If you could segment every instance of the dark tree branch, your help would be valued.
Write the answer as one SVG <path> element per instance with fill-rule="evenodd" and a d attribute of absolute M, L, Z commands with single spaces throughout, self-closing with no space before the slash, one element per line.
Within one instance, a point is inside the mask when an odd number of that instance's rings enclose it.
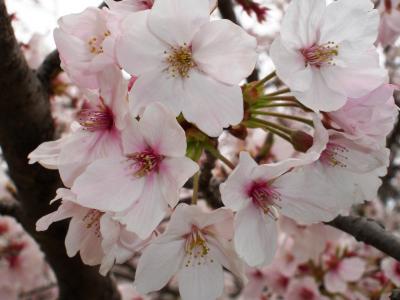
<path fill-rule="evenodd" d="M 379 224 L 375 221 L 364 217 L 346 216 L 339 216 L 332 221 L 327 223 L 327 224 L 343 231 L 351 235 L 358 241 L 363 242 L 376 248 L 377 249 L 399 261 L 400 261 L 400 239 L 391 233 L 385 230 L 383 226 Z"/>
<path fill-rule="evenodd" d="M 52 81 L 58 74 L 62 72 L 62 70 L 60 66 L 61 62 L 60 60 L 59 53 L 56 49 L 54 51 L 47 55 L 47 56 L 37 70 L 37 75 L 40 80 L 41 81 L 43 86 L 47 91 L 49 93 L 53 92 L 52 91 Z"/>
<path fill-rule="evenodd" d="M 0 0 L 0 88 L 1 92 L 0 101 L 0 145 L 9 168 L 9 174 L 17 189 L 17 199 L 21 205 L 21 220 L 28 232 L 37 240 L 56 274 L 60 290 L 60 300 L 86 300 L 90 299 L 107 300 L 116 300 L 120 298 L 112 281 L 107 277 L 100 276 L 96 268 L 84 266 L 78 257 L 70 259 L 66 256 L 64 242 L 66 228 L 65 223 L 57 224 L 45 233 L 39 233 L 35 231 L 35 222 L 43 215 L 54 209 L 49 207 L 48 202 L 54 196 L 55 190 L 61 183 L 57 172 L 47 170 L 37 165 L 28 165 L 27 155 L 41 143 L 54 138 L 54 126 L 49 105 L 47 89 L 32 70 L 28 66 L 14 35 L 10 18 L 7 12 L 4 0 Z M 42 75 L 53 73 L 43 71 Z"/>

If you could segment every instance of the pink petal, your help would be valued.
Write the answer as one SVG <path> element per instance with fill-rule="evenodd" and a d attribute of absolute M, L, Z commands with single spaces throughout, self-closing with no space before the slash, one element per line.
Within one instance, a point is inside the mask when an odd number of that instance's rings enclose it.
<path fill-rule="evenodd" d="M 242 28 L 227 20 L 217 20 L 203 25 L 194 37 L 192 44 L 193 58 L 200 70 L 220 81 L 227 84 L 237 85 L 253 71 L 257 60 L 257 55 L 256 51 L 257 44 L 256 39 L 245 32 Z"/>
<path fill-rule="evenodd" d="M 353 282 L 359 280 L 362 276 L 366 268 L 366 262 L 362 259 L 358 257 L 352 257 L 350 258 L 346 258 L 341 261 L 339 267 L 338 271 L 340 276 L 345 280 L 351 282 Z"/>
<path fill-rule="evenodd" d="M 104 211 L 113 211 L 115 212 L 122 211 L 138 200 L 143 190 L 145 182 L 145 178 L 136 178 L 131 170 L 130 163 L 126 161 L 126 158 L 121 156 L 97 160 L 91 164 L 81 176 L 77 178 L 72 187 L 72 191 L 77 194 L 77 198 L 76 202 L 84 206 Z"/>
<path fill-rule="evenodd" d="M 156 1 L 149 15 L 148 24 L 151 31 L 162 40 L 172 46 L 183 46 L 184 43 L 190 44 L 193 37 L 200 27 L 200 26 L 209 21 L 209 5 L 208 1 L 188 0 L 166 0 L 164 1 Z"/>
<path fill-rule="evenodd" d="M 324 282 L 326 289 L 330 292 L 334 293 L 338 292 L 342 293 L 346 292 L 347 284 L 339 275 L 337 272 L 331 271 L 327 273 L 326 273 L 324 277 Z"/>

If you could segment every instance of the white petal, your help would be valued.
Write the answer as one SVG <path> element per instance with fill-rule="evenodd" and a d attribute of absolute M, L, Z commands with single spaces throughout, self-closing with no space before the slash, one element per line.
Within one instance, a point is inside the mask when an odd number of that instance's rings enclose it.
<path fill-rule="evenodd" d="M 125 118 L 125 127 L 122 131 L 121 138 L 122 136 L 123 151 L 125 155 L 126 155 L 138 152 L 142 152 L 146 150 L 148 146 L 146 143 L 141 131 L 140 132 L 139 123 L 131 114 Z"/>
<path fill-rule="evenodd" d="M 286 42 L 291 44 L 299 49 L 309 46 L 316 42 L 319 27 L 321 22 L 321 18 L 325 10 L 326 5 L 324 0 L 297 0 L 291 2 L 282 21 L 281 32 L 282 39 Z"/>
<path fill-rule="evenodd" d="M 312 81 L 312 76 L 311 67 L 307 67 L 305 63 L 304 58 L 298 50 L 291 49 L 283 44 L 281 38 L 277 37 L 273 42 L 270 49 L 270 55 L 273 62 L 276 68 L 276 72 L 279 78 L 287 84 L 292 90 L 304 92 L 310 88 Z"/>
<path fill-rule="evenodd" d="M 142 239 L 147 239 L 160 223 L 167 213 L 167 204 L 161 192 L 161 188 L 158 177 L 154 175 L 149 178 L 146 178 L 146 184 L 143 190 L 143 192 L 135 203 L 130 207 L 115 216 L 121 223 L 126 225 L 127 230 L 134 232 Z"/>
<path fill-rule="evenodd" d="M 149 11 L 142 11 L 140 12 L 134 13 L 125 18 L 121 26 L 122 35 L 117 42 L 116 51 L 116 55 L 119 63 L 126 71 L 132 75 L 140 75 L 146 72 L 157 69 L 162 69 L 164 65 L 164 51 L 168 50 L 168 46 L 156 37 L 148 28 L 147 23 Z"/>
<path fill-rule="evenodd" d="M 160 177 L 162 192 L 164 197 L 172 208 L 176 206 L 176 205 L 179 200 L 179 192 L 181 188 L 191 176 L 192 176 L 198 171 L 199 167 L 195 162 L 190 159 L 186 157 L 180 157 L 178 158 L 165 158 L 162 162 L 160 168 L 161 173 Z"/>
<path fill-rule="evenodd" d="M 229 86 L 215 80 L 195 70 L 190 73 L 190 78 L 187 78 L 184 83 L 185 99 L 182 112 L 187 121 L 194 123 L 197 127 L 208 135 L 214 137 L 219 136 L 224 128 L 230 125 L 237 125 L 243 120 L 243 100 L 241 90 L 239 86 Z"/>
<path fill-rule="evenodd" d="M 240 158 L 239 163 L 233 171 L 225 182 L 220 185 L 220 189 L 222 201 L 224 205 L 233 210 L 237 211 L 247 203 L 249 197 L 246 190 L 252 181 L 251 176 L 253 169 L 257 167 L 256 162 L 251 158 L 250 153 L 242 151 L 240 154 Z"/>
<path fill-rule="evenodd" d="M 157 69 L 152 71 L 144 73 L 137 79 L 129 96 L 129 104 L 130 112 L 135 116 L 142 114 L 146 106 L 154 102 L 160 102 L 168 108 L 177 116 L 182 110 L 182 104 L 185 99 L 183 80 L 179 77 L 173 77 L 166 71 Z"/>
<path fill-rule="evenodd" d="M 199 31 L 194 37 L 192 45 L 193 57 L 196 64 L 202 71 L 218 80 L 227 84 L 231 84 L 236 85 L 253 71 L 257 60 L 257 54 L 255 50 L 257 45 L 256 39 L 245 32 L 242 28 L 227 20 L 218 20 L 207 23 L 201 27 Z"/>
<path fill-rule="evenodd" d="M 366 262 L 362 259 L 358 257 L 349 257 L 351 258 L 346 258 L 341 261 L 339 266 L 339 270 L 338 271 L 341 277 L 347 281 L 351 282 L 358 281 L 362 276 L 366 268 Z"/>
<path fill-rule="evenodd" d="M 235 248 L 240 257 L 249 265 L 254 267 L 257 266 L 261 266 L 270 263 L 275 256 L 277 244 L 277 226 L 275 221 L 265 216 L 262 210 L 254 205 L 252 202 L 249 202 L 246 207 L 238 211 L 235 220 L 235 237 L 234 235 Z"/>
<path fill-rule="evenodd" d="M 209 21 L 209 2 L 205 0 L 166 0 L 164 1 L 156 1 L 149 15 L 148 24 L 151 31 L 161 39 L 172 46 L 182 46 L 185 42 L 188 46 L 190 44 L 195 33 L 196 33 L 200 26 Z"/>
<path fill-rule="evenodd" d="M 320 68 L 322 69 L 311 69 L 312 79 L 312 83 L 309 89 L 305 91 L 292 91 L 293 95 L 303 104 L 311 109 L 315 111 L 331 111 L 336 110 L 342 107 L 347 101 L 347 97 L 339 92 L 330 88 L 325 80 L 325 73 L 322 76 L 321 71 L 324 67 Z M 325 67 L 326 69 L 331 69 L 331 67 Z M 326 73 L 330 72 L 329 70 Z"/>
<path fill-rule="evenodd" d="M 68 142 L 69 136 L 53 141 L 45 142 L 41 144 L 34 150 L 28 155 L 29 160 L 29 164 L 33 164 L 37 162 L 41 164 L 44 167 L 50 169 L 57 169 L 59 161 L 59 156 L 64 144 Z"/>
<path fill-rule="evenodd" d="M 104 211 L 121 211 L 127 208 L 135 202 L 142 193 L 145 181 L 145 178 L 136 178 L 130 169 L 129 164 L 124 157 L 116 157 L 98 160 L 91 164 L 81 176 L 77 178 L 71 190 L 77 194 L 77 198 L 76 202 L 84 206 Z"/>
<path fill-rule="evenodd" d="M 139 292 L 143 294 L 158 290 L 167 284 L 169 280 L 178 270 L 184 258 L 184 240 L 178 240 L 167 243 L 152 243 L 145 249 L 139 260 L 136 271 L 134 284 Z"/>
<path fill-rule="evenodd" d="M 139 127 L 148 145 L 159 154 L 171 157 L 181 157 L 185 155 L 186 151 L 186 136 L 184 131 L 177 121 L 174 114 L 162 104 L 158 103 L 154 103 L 147 106 L 139 122 Z"/>
<path fill-rule="evenodd" d="M 210 262 L 199 265 L 195 264 L 189 267 L 183 266 L 178 274 L 179 288 L 182 300 L 213 300 L 222 295 L 224 285 L 223 270 L 221 264 L 216 261 Z"/>
<path fill-rule="evenodd" d="M 326 289 L 330 292 L 334 293 L 339 292 L 337 293 L 342 293 L 346 292 L 347 284 L 339 275 L 336 271 L 331 271 L 324 275 L 324 282 Z"/>

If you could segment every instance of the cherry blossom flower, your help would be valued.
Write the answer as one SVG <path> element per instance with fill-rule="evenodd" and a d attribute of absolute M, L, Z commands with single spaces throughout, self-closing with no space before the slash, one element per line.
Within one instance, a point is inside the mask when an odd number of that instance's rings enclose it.
<path fill-rule="evenodd" d="M 68 189 L 58 189 L 56 198 L 51 201 L 52 202 L 62 199 L 62 203 L 57 210 L 39 219 L 35 227 L 39 231 L 47 230 L 52 223 L 66 219 L 71 218 L 65 242 L 68 257 L 74 257 L 79 250 L 82 261 L 86 264 L 92 266 L 100 264 L 100 273 L 104 275 L 108 272 L 115 263 L 121 264 L 131 258 L 135 252 L 141 249 L 148 242 L 138 238 L 136 234 L 129 232 L 116 221 L 112 219 L 112 214 L 81 206 L 75 203 L 76 199 L 76 195 Z"/>
<path fill-rule="evenodd" d="M 90 7 L 85 10 L 81 13 L 68 15 L 60 18 L 58 22 L 59 28 L 54 30 L 54 38 L 57 48 L 60 53 L 60 58 L 62 62 L 61 66 L 78 86 L 89 88 L 98 88 L 100 84 L 99 82 L 98 75 L 106 67 L 115 64 L 114 47 L 117 36 L 114 31 L 116 24 L 113 19 L 109 22 L 108 18 L 109 14 L 108 10 Z"/>
<path fill-rule="evenodd" d="M 229 210 L 221 208 L 208 213 L 203 212 L 199 207 L 181 204 L 176 209 L 164 234 L 155 239 L 144 251 L 138 263 L 134 284 L 139 292 L 147 293 L 161 289 L 173 275 L 177 274 L 180 294 L 183 300 L 212 300 L 222 295 L 224 283 L 223 274 L 223 266 L 239 277 L 243 277 L 242 264 L 235 254 L 229 242 L 233 234 L 233 215 Z"/>
<path fill-rule="evenodd" d="M 120 135 L 120 131 L 124 125 L 124 118 L 127 113 L 127 103 L 128 83 L 123 77 L 119 69 L 113 67 L 105 70 L 100 77 L 100 94 L 87 92 L 88 102 L 78 115 L 78 121 L 72 124 L 73 129 L 72 133 L 58 140 L 43 143 L 30 153 L 28 157 L 31 164 L 37 162 L 49 169 L 59 169 L 60 175 L 63 181 L 66 186 L 71 186 L 76 177 L 80 175 L 85 169 L 87 165 L 99 158 L 106 157 L 112 153 L 118 152 L 122 153 L 122 147 Z"/>
<path fill-rule="evenodd" d="M 379 19 L 378 12 L 373 9 L 373 3 L 368 0 L 347 1 L 343 0 L 335 1 L 326 6 L 326 0 L 297 0 L 291 2 L 282 23 L 281 34 L 271 45 L 270 54 L 275 66 L 279 78 L 285 82 L 291 90 L 294 96 L 306 106 L 314 110 L 330 111 L 337 110 L 345 104 L 348 98 L 358 98 L 365 95 L 385 82 L 387 75 L 385 69 L 379 67 L 378 55 L 373 46 L 376 38 Z"/>
<path fill-rule="evenodd" d="M 132 12 L 136 12 L 150 9 L 153 7 L 155 0 L 124 0 L 120 1 L 110 0 L 106 0 L 105 2 L 109 8 L 113 11 L 115 11 L 121 14 L 128 14 Z M 209 0 L 210 11 L 214 10 L 215 9 L 217 4 L 217 0 Z"/>
<path fill-rule="evenodd" d="M 372 147 L 378 144 L 378 147 L 385 144 L 387 136 L 393 128 L 395 122 L 398 114 L 398 110 L 394 102 L 393 93 L 396 87 L 393 85 L 385 84 L 363 97 L 356 99 L 350 99 L 342 108 L 337 111 L 329 113 L 328 116 L 345 132 L 353 136 L 358 137 L 361 143 L 366 144 Z"/>
<path fill-rule="evenodd" d="M 243 119 L 243 100 L 239 82 L 253 71 L 256 61 L 256 40 L 238 26 L 227 20 L 218 20 L 210 22 L 209 9 L 209 4 L 207 0 L 165 0 L 156 2 L 150 11 L 143 11 L 127 17 L 122 24 L 123 33 L 116 50 L 119 63 L 128 72 L 139 77 L 130 96 L 130 111 L 135 115 L 141 114 L 143 110 L 149 103 L 157 101 L 161 102 L 170 108 L 176 116 L 182 112 L 186 120 L 194 124 L 200 129 L 211 136 L 219 136 L 224 127 L 237 124 Z"/>
<path fill-rule="evenodd" d="M 179 190 L 183 185 L 198 169 L 198 165 L 185 156 L 186 148 L 186 140 L 185 133 L 176 120 L 173 114 L 158 102 L 147 107 L 140 121 L 133 118 L 127 118 L 127 125 L 122 132 L 123 153 L 116 151 L 105 158 L 94 161 L 74 183 L 72 189 L 77 195 L 77 203 L 83 206 L 104 211 L 117 212 L 116 217 L 121 223 L 126 225 L 128 230 L 135 232 L 143 239 L 147 238 L 161 221 L 168 211 L 168 204 L 172 207 L 177 205 Z"/>
<path fill-rule="evenodd" d="M 397 261 L 391 258 L 387 257 L 388 258 L 383 259 L 381 263 L 381 267 L 386 277 L 391 281 L 398 287 L 400 287 L 400 262 Z"/>
<path fill-rule="evenodd" d="M 381 14 L 380 24 L 379 29 L 378 41 L 385 47 L 392 44 L 396 41 L 400 34 L 400 0 L 386 0 L 379 3 L 378 9 Z"/>
<path fill-rule="evenodd" d="M 326 288 L 329 292 L 335 293 L 337 292 L 341 293 L 345 293 L 347 289 L 347 283 L 352 282 L 358 281 L 362 276 L 365 270 L 366 266 L 366 262 L 362 259 L 358 257 L 352 257 L 341 259 L 333 256 L 326 262 L 328 269 L 324 276 L 324 284 Z"/>
<path fill-rule="evenodd" d="M 345 207 L 350 205 L 345 201 L 338 200 L 334 193 L 326 192 L 331 189 L 329 183 L 320 177 L 318 181 L 312 182 L 299 174 L 291 172 L 287 173 L 294 165 L 292 159 L 273 164 L 257 165 L 247 152 L 241 152 L 239 164 L 220 188 L 223 203 L 237 213 L 235 219 L 235 234 L 234 238 L 235 248 L 239 255 L 251 266 L 260 266 L 271 262 L 275 255 L 277 240 L 277 226 L 278 210 L 283 214 L 300 222 L 307 224 L 331 220 Z"/>
<path fill-rule="evenodd" d="M 387 166 L 389 162 L 389 150 L 383 146 L 373 148 L 359 143 L 358 138 L 345 133 L 332 130 L 327 130 L 320 126 L 315 126 L 314 147 L 315 151 L 320 153 L 319 158 L 310 164 L 306 164 L 291 173 L 300 180 L 306 180 L 308 184 L 318 183 L 322 178 L 330 182 L 331 188 L 334 188 L 336 199 L 346 199 L 345 201 L 350 204 L 362 203 L 367 200 L 372 200 L 376 198 L 378 189 L 381 183 L 380 177 L 385 175 Z M 325 196 L 321 195 L 322 199 Z"/>
<path fill-rule="evenodd" d="M 326 300 L 329 298 L 322 296 L 320 292 L 317 284 L 312 277 L 306 277 L 299 280 L 294 280 L 290 283 L 286 294 L 285 295 L 285 299 L 296 300 Z"/>

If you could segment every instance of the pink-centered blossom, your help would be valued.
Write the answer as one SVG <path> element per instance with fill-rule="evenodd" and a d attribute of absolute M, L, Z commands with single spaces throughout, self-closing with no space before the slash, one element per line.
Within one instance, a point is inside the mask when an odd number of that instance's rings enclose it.
<path fill-rule="evenodd" d="M 130 110 L 135 115 L 139 115 L 148 104 L 157 101 L 161 102 L 171 109 L 176 116 L 182 112 L 186 120 L 194 124 L 200 129 L 210 136 L 219 136 L 224 127 L 237 124 L 243 119 L 243 102 L 241 89 L 238 84 L 253 71 L 257 58 L 255 38 L 250 36 L 240 27 L 227 20 L 218 20 L 210 22 L 209 2 L 205 0 L 165 0 L 156 2 L 151 10 L 144 11 L 128 16 L 122 24 L 122 35 L 118 42 L 116 50 L 118 60 L 121 65 L 128 73 L 139 76 L 130 95 Z"/>
<path fill-rule="evenodd" d="M 324 296 L 320 293 L 318 285 L 313 277 L 305 277 L 304 278 L 296 280 L 291 281 L 285 295 L 285 299 L 296 300 L 328 300 L 328 298 Z"/>
<path fill-rule="evenodd" d="M 388 257 L 383 259 L 381 263 L 381 267 L 386 277 L 398 287 L 400 287 L 400 262 L 397 261 L 391 258 Z"/>
<path fill-rule="evenodd" d="M 371 145 L 371 147 L 384 145 L 386 141 L 386 137 L 392 130 L 398 114 L 398 109 L 394 101 L 393 93 L 396 88 L 394 85 L 384 84 L 365 96 L 357 99 L 349 99 L 345 106 L 336 111 L 328 113 L 329 118 L 345 132 L 361 140 L 363 144 Z"/>
<path fill-rule="evenodd" d="M 126 119 L 127 124 L 122 132 L 123 153 L 116 151 L 105 158 L 94 161 L 74 183 L 72 189 L 77 195 L 77 203 L 83 206 L 104 211 L 111 211 L 116 213 L 115 217 L 131 231 L 135 232 L 143 239 L 147 238 L 161 221 L 168 211 L 168 204 L 172 207 L 176 206 L 179 199 L 179 190 L 183 185 L 198 169 L 198 165 L 190 159 L 185 156 L 186 148 L 186 139 L 185 132 L 180 126 L 172 113 L 159 103 L 155 103 L 147 107 L 139 122 L 134 117 Z"/>
<path fill-rule="evenodd" d="M 60 54 L 61 65 L 75 83 L 79 86 L 87 88 L 98 88 L 100 84 L 98 76 L 105 68 L 115 64 L 114 48 L 116 39 L 118 36 L 118 24 L 111 15 L 108 10 L 91 7 L 80 13 L 67 15 L 59 19 L 58 23 L 59 27 L 54 30 L 54 39 L 58 50 Z"/>
<path fill-rule="evenodd" d="M 47 230 L 50 225 L 55 222 L 70 218 L 70 221 L 65 241 L 66 250 L 69 257 L 73 257 L 79 252 L 82 260 L 85 264 L 93 266 L 100 264 L 100 273 L 104 275 L 110 270 L 115 263 L 119 264 L 123 263 L 132 257 L 134 253 L 144 247 L 148 240 L 142 240 L 135 234 L 126 230 L 123 226 L 113 219 L 113 214 L 85 207 L 76 204 L 76 195 L 68 189 L 58 189 L 56 198 L 51 201 L 51 203 L 61 199 L 62 203 L 57 210 L 39 219 L 35 227 L 39 231 Z"/>
<path fill-rule="evenodd" d="M 199 207 L 182 204 L 176 208 L 165 232 L 153 241 L 144 251 L 138 263 L 134 284 L 139 292 L 147 293 L 161 289 L 176 273 L 179 284 L 179 290 L 183 300 L 213 300 L 222 295 L 224 285 L 223 266 L 240 278 L 243 277 L 243 267 L 241 262 L 237 257 L 230 242 L 233 235 L 233 215 L 231 211 L 221 208 L 208 213 L 204 212 Z"/>
<path fill-rule="evenodd" d="M 110 0 L 106 0 L 105 2 L 109 8 L 113 11 L 117 12 L 120 14 L 128 14 L 132 12 L 136 12 L 150 9 L 153 7 L 155 0 L 124 0 L 120 1 Z M 217 4 L 217 0 L 209 0 L 209 4 L 210 10 L 211 11 L 215 9 Z"/>
<path fill-rule="evenodd" d="M 395 42 L 400 35 L 400 0 L 384 0 L 379 3 L 378 9 L 381 15 L 379 30 L 378 40 L 382 45 L 384 47 L 395 43 Z"/>
<path fill-rule="evenodd" d="M 50 169 L 58 169 L 61 177 L 65 185 L 70 187 L 73 183 L 76 177 L 80 175 L 90 163 L 100 158 L 106 157 L 113 153 L 118 152 L 122 153 L 122 147 L 120 135 L 120 131 L 124 125 L 124 118 L 128 111 L 127 95 L 128 91 L 128 83 L 123 77 L 119 69 L 115 67 L 105 69 L 99 77 L 100 85 L 100 90 L 99 94 L 87 91 L 87 102 L 78 114 L 77 121 L 72 124 L 72 132 L 58 140 L 43 143 L 37 147 L 34 151 L 29 154 L 29 163 L 39 162 L 43 166 Z"/>
<path fill-rule="evenodd" d="M 322 177 L 318 178 L 313 182 L 309 182 L 307 178 L 290 171 L 294 165 L 292 159 L 273 164 L 257 165 L 247 152 L 241 152 L 239 164 L 224 183 L 220 187 L 221 194 L 223 203 L 237 213 L 235 217 L 235 232 L 234 241 L 236 252 L 251 266 L 260 266 L 271 262 L 275 255 L 277 244 L 277 221 L 279 212 L 302 223 L 308 224 L 330 220 L 339 214 L 340 210 L 351 205 L 344 200 L 338 199 L 332 192 L 331 184 Z"/>
<path fill-rule="evenodd" d="M 358 257 L 352 257 L 340 259 L 333 255 L 326 263 L 327 267 L 327 271 L 324 276 L 324 284 L 326 288 L 329 292 L 336 293 L 346 293 L 348 283 L 355 282 L 359 280 L 362 276 L 366 268 L 366 262 L 362 259 Z"/>
<path fill-rule="evenodd" d="M 345 104 L 348 98 L 359 98 L 374 90 L 386 81 L 387 74 L 385 69 L 379 67 L 378 55 L 373 45 L 377 36 L 379 17 L 377 10 L 373 9 L 373 3 L 369 0 L 361 0 L 349 1 L 343 0 L 335 1 L 327 6 L 325 0 L 294 0 L 290 4 L 282 23 L 280 37 L 276 38 L 271 47 L 270 54 L 275 66 L 279 78 L 285 82 L 291 90 L 294 96 L 306 106 L 316 111 L 330 111 L 337 110 Z"/>
<path fill-rule="evenodd" d="M 336 198 L 335 202 L 342 199 L 349 204 L 348 209 L 352 204 L 361 203 L 367 200 L 372 200 L 376 198 L 377 191 L 381 183 L 380 177 L 385 175 L 387 166 L 389 162 L 389 150 L 383 145 L 375 145 L 372 149 L 370 146 L 362 144 L 358 137 L 333 130 L 327 130 L 321 126 L 314 122 L 315 130 L 313 146 L 316 152 L 320 153 L 319 158 L 313 162 L 302 166 L 298 168 L 292 173 L 295 180 L 304 180 L 309 185 L 313 185 L 317 184 L 322 180 L 329 182 L 331 186 L 321 195 L 321 199 L 325 197 L 330 198 L 328 190 L 333 189 Z"/>

